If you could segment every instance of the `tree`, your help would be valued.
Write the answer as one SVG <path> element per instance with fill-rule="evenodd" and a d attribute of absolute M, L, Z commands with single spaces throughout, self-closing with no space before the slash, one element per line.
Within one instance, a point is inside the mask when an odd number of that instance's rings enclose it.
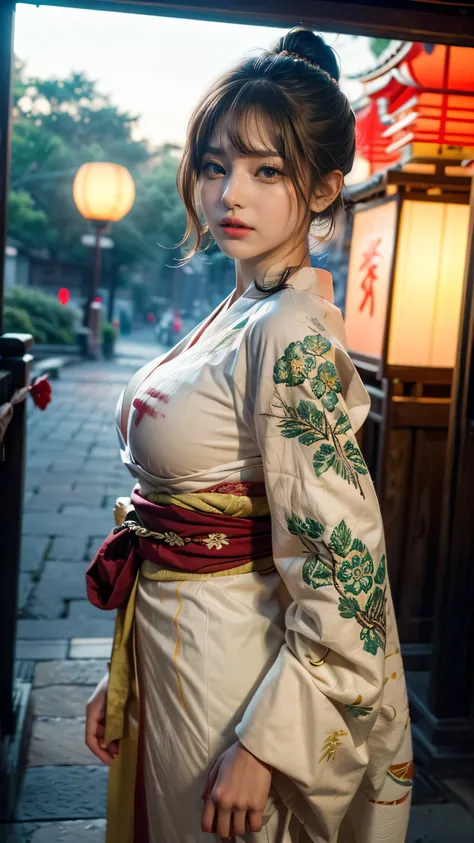
<path fill-rule="evenodd" d="M 114 261 L 132 266 L 142 263 L 154 265 L 159 272 L 173 254 L 162 246 L 173 247 L 180 238 L 184 229 L 184 213 L 175 185 L 177 162 L 175 145 L 167 144 L 160 149 L 153 149 L 147 142 L 134 140 L 133 133 L 139 118 L 117 108 L 84 73 L 73 72 L 65 79 L 42 80 L 27 75 L 24 63 L 17 59 L 13 93 L 14 121 L 12 137 L 11 186 L 9 201 L 8 233 L 34 247 L 47 248 L 52 259 L 84 263 L 88 259 L 80 238 L 87 230 L 87 224 L 77 210 L 72 195 L 73 180 L 78 168 L 88 161 L 110 160 L 128 167 L 136 183 L 136 201 L 129 215 L 113 227 Z"/>

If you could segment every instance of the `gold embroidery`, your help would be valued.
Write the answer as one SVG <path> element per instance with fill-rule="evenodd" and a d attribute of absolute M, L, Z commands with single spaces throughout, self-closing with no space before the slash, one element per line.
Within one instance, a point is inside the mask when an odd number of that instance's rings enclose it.
<path fill-rule="evenodd" d="M 180 589 L 183 581 L 180 581 L 177 586 L 176 595 L 178 599 L 178 608 L 173 619 L 176 630 L 176 642 L 173 657 L 173 662 L 175 667 L 178 691 L 178 696 L 181 704 L 185 711 L 187 711 L 182 690 L 181 679 L 177 666 L 177 659 L 179 655 L 181 642 L 178 621 L 178 617 L 182 608 L 182 602 L 180 593 Z"/>
<path fill-rule="evenodd" d="M 329 734 L 324 742 L 323 751 L 319 759 L 319 763 L 326 758 L 328 762 L 335 759 L 337 751 L 341 745 L 340 737 L 347 736 L 347 732 L 341 729 Z"/>
<path fill-rule="evenodd" d="M 226 535 L 221 533 L 214 533 L 210 534 L 206 537 L 196 536 L 186 536 L 182 537 L 171 531 L 163 533 L 149 530 L 131 521 L 125 521 L 123 526 L 140 537 L 147 538 L 152 538 L 163 541 L 169 545 L 182 547 L 186 544 L 192 542 L 196 544 L 205 544 L 210 549 L 215 548 L 219 550 L 226 545 L 229 545 L 230 541 Z"/>
<path fill-rule="evenodd" d="M 229 544 L 229 542 L 226 535 L 221 533 L 214 533 L 209 535 L 207 538 L 203 538 L 202 541 L 209 549 L 215 548 L 218 550 L 222 549 L 222 547 Z"/>
<path fill-rule="evenodd" d="M 317 661 L 313 660 L 310 653 L 309 652 L 305 654 L 305 657 L 307 657 L 311 665 L 312 666 L 316 667 L 321 666 L 326 663 L 326 657 L 329 651 L 329 648 L 327 648 L 326 652 L 324 657 L 323 657 Z"/>

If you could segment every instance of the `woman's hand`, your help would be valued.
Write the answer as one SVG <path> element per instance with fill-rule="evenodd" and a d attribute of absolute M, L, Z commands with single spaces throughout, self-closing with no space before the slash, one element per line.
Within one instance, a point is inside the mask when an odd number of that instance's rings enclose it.
<path fill-rule="evenodd" d="M 105 730 L 105 723 L 107 692 L 109 676 L 107 673 L 97 686 L 87 703 L 86 710 L 86 719 L 85 742 L 90 751 L 95 755 L 105 764 L 110 765 L 117 754 L 119 750 L 117 742 L 112 742 L 107 745 L 103 741 Z"/>
<path fill-rule="evenodd" d="M 238 740 L 219 756 L 211 770 L 202 797 L 205 801 L 202 816 L 202 831 L 216 834 L 222 838 L 227 839 L 233 836 L 240 836 L 249 831 L 258 833 L 262 827 L 262 815 L 271 786 L 272 768 L 252 755 Z"/>

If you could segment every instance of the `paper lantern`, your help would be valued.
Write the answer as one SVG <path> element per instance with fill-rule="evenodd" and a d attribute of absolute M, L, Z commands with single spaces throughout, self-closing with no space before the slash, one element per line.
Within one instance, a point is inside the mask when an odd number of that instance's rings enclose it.
<path fill-rule="evenodd" d="M 467 249 L 469 218 L 469 207 L 467 203 L 404 198 L 398 195 L 360 207 L 354 215 L 346 300 L 346 331 L 349 350 L 354 354 L 378 361 L 383 372 L 398 367 L 407 367 L 447 369 L 454 367 L 458 336 L 462 290 Z"/>
<path fill-rule="evenodd" d="M 454 367 L 459 329 L 462 290 L 467 249 L 469 218 L 469 205 L 405 200 L 401 210 L 394 278 L 387 361 L 389 365 L 449 368 Z"/>
<path fill-rule="evenodd" d="M 135 187 L 133 179 L 126 168 L 118 164 L 101 162 L 95 162 L 82 165 L 75 176 L 73 188 L 73 195 L 77 208 L 85 218 L 93 221 L 114 222 L 121 220 L 130 210 L 135 198 Z"/>
<path fill-rule="evenodd" d="M 390 157 L 399 153 L 407 146 L 431 144 L 441 148 L 458 147 L 468 150 L 474 148 L 474 93 L 471 49 L 465 47 L 402 42 L 386 54 L 372 70 L 359 78 L 363 86 L 364 94 L 378 111 L 375 117 L 368 109 L 359 116 L 362 135 L 369 131 L 373 133 L 374 160 L 380 160 L 381 154 Z"/>
<path fill-rule="evenodd" d="M 386 153 L 387 142 L 383 135 L 385 128 L 380 119 L 377 100 L 371 99 L 361 109 L 356 112 L 356 120 L 357 154 L 363 159 L 370 163 L 369 175 L 381 169 L 385 169 L 389 166 L 397 163 L 400 158 L 400 153 Z"/>

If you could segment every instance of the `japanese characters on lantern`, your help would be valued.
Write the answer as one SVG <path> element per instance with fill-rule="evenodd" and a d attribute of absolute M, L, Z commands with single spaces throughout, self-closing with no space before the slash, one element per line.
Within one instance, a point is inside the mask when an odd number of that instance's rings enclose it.
<path fill-rule="evenodd" d="M 394 250 L 398 208 L 396 200 L 392 198 L 355 212 L 354 217 L 348 277 L 345 314 L 347 343 L 350 351 L 376 358 L 382 357 L 389 294 L 389 290 Z"/>

